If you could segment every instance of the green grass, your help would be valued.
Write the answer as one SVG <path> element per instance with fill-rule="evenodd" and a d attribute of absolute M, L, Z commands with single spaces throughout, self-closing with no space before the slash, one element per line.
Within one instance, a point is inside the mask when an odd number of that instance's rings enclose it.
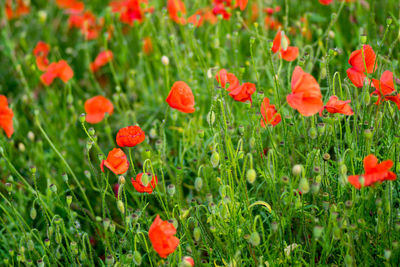
<path fill-rule="evenodd" d="M 351 51 L 362 48 L 361 34 L 366 34 L 367 42 L 377 53 L 377 70 L 370 76 L 378 79 L 383 71 L 389 70 L 399 78 L 400 7 L 397 0 L 365 0 L 346 3 L 336 0 L 329 6 L 320 5 L 317 0 L 250 1 L 245 11 L 234 10 L 230 20 L 220 20 L 214 25 L 206 23 L 198 28 L 189 25 L 178 25 L 169 19 L 165 1 L 149 1 L 155 11 L 131 27 L 121 23 L 104 1 L 87 1 L 86 8 L 105 21 L 99 38 L 87 42 L 78 29 L 68 29 L 68 15 L 51 1 L 32 1 L 30 14 L 8 21 L 2 8 L 0 18 L 0 94 L 6 95 L 14 114 L 14 135 L 10 138 L 0 132 L 0 266 L 22 266 L 26 265 L 73 266 L 132 265 L 132 255 L 140 256 L 142 266 L 178 266 L 183 256 L 191 256 L 197 266 L 274 266 L 282 265 L 398 266 L 400 262 L 400 186 L 398 181 L 390 181 L 357 190 L 347 182 L 347 175 L 364 174 L 363 158 L 372 153 L 381 161 L 390 159 L 394 163 L 392 171 L 400 175 L 400 112 L 394 103 L 387 101 L 378 106 L 371 87 L 356 88 L 346 76 Z M 290 79 L 297 64 L 315 77 L 320 85 L 324 103 L 335 93 L 342 100 L 351 99 L 354 116 L 333 115 L 304 117 L 286 103 L 286 97 L 291 91 Z M 118 176 L 108 170 L 100 172 L 100 159 L 116 146 L 115 137 L 120 128 L 139 124 L 146 134 L 146 140 L 131 150 L 133 164 L 127 172 L 117 200 L 112 187 L 120 182 Z M 32 51 L 40 39 L 50 45 L 49 62 L 65 59 L 74 71 L 74 77 L 67 84 L 58 79 L 48 88 L 42 84 Z M 296 61 L 287 63 L 269 51 L 276 31 L 265 28 L 263 8 L 281 5 L 281 10 L 274 17 L 295 31 L 285 31 L 300 53 Z M 157 214 L 175 224 L 180 243 L 175 252 L 163 260 L 153 249 L 148 236 L 149 228 Z M 236 102 L 217 83 L 215 75 L 222 67 L 235 74 L 240 81 L 256 83 L 257 90 L 253 95 L 253 104 Z M 193 90 L 196 111 L 190 115 L 170 108 L 165 100 L 174 81 L 185 81 Z M 98 124 L 80 123 L 86 99 L 103 94 L 114 103 L 114 113 Z M 137 173 L 152 170 L 160 181 L 152 194 L 137 193 L 129 180 Z M 264 97 L 268 97 L 282 116 L 282 122 L 274 127 L 260 128 L 260 106 Z M 114 52 L 114 59 L 94 76 L 89 70 L 89 65 L 100 51 L 107 48 Z M 200 7 L 210 6 L 211 0 L 185 1 L 189 16 Z M 146 36 L 151 36 L 154 50 L 149 56 L 142 52 L 142 42 Z M 250 21 L 251 5 L 257 2 L 261 11 L 256 21 Z M 305 26 L 300 17 L 306 17 L 310 39 L 299 32 Z M 255 183 L 247 182 L 248 170 L 256 171 Z M 108 42 L 104 31 L 111 25 L 115 29 Z M 301 165 L 301 174 L 295 175 L 294 165 Z M 161 56 L 169 57 L 169 65 L 162 64 Z M 168 185 L 174 185 L 176 192 L 167 191 Z M 206 119 L 212 115 L 216 121 Z M 123 149 L 129 158 L 128 148 Z"/>

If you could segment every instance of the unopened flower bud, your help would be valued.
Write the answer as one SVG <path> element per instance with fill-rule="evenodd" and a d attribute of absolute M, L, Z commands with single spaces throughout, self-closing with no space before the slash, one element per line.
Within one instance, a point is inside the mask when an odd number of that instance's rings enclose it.
<path fill-rule="evenodd" d="M 85 113 L 81 113 L 79 117 L 79 121 L 82 123 L 84 123 L 86 118 L 86 114 Z"/>
<path fill-rule="evenodd" d="M 166 66 L 169 65 L 169 58 L 168 57 L 164 55 L 164 56 L 161 57 L 161 60 L 162 64 Z"/>
<path fill-rule="evenodd" d="M 315 139 L 318 135 L 318 133 L 315 127 L 312 127 L 310 128 L 308 133 L 310 138 L 313 139 Z"/>
<path fill-rule="evenodd" d="M 292 174 L 295 176 L 299 176 L 302 172 L 303 168 L 302 165 L 298 164 L 297 164 L 293 166 L 292 170 Z"/>
<path fill-rule="evenodd" d="M 252 245 L 256 247 L 257 246 L 260 244 L 260 240 L 261 242 L 260 236 L 258 232 L 253 232 L 250 236 L 249 241 Z"/>
<path fill-rule="evenodd" d="M 304 178 L 301 178 L 299 184 L 299 189 L 302 194 L 305 194 L 309 192 L 310 188 L 309 184 L 308 179 Z"/>
<path fill-rule="evenodd" d="M 119 211 L 120 211 L 123 215 L 125 211 L 124 204 L 121 200 L 118 200 L 117 203 L 117 207 Z"/>
<path fill-rule="evenodd" d="M 213 125 L 215 121 L 215 115 L 214 111 L 210 111 L 207 115 L 207 121 L 209 125 Z"/>
<path fill-rule="evenodd" d="M 37 212 L 34 206 L 33 205 L 30 211 L 30 217 L 33 219 L 31 220 L 35 220 L 36 216 L 37 216 Z"/>
<path fill-rule="evenodd" d="M 249 169 L 246 174 L 247 181 L 251 184 L 253 184 L 255 182 L 256 178 L 256 171 L 253 169 Z"/>
<path fill-rule="evenodd" d="M 198 242 L 200 239 L 201 235 L 201 231 L 199 227 L 195 227 L 193 231 L 193 236 L 195 241 Z"/>
<path fill-rule="evenodd" d="M 319 225 L 315 226 L 313 230 L 314 238 L 319 239 L 321 236 L 323 231 L 323 227 L 321 226 L 317 226 Z"/>
<path fill-rule="evenodd" d="M 135 264 L 139 266 L 140 264 L 141 266 L 142 261 L 142 257 L 140 253 L 141 252 L 135 251 L 133 253 L 133 260 Z"/>
<path fill-rule="evenodd" d="M 201 191 L 201 190 L 203 186 L 203 179 L 201 177 L 197 177 L 195 180 L 194 186 L 195 186 L 196 191 Z"/>
<path fill-rule="evenodd" d="M 167 187 L 167 193 L 171 196 L 173 196 L 175 194 L 176 190 L 175 185 L 173 184 L 169 184 Z"/>
<path fill-rule="evenodd" d="M 219 162 L 219 153 L 215 151 L 214 151 L 211 156 L 211 159 L 210 160 L 213 167 L 216 168 L 218 166 Z"/>

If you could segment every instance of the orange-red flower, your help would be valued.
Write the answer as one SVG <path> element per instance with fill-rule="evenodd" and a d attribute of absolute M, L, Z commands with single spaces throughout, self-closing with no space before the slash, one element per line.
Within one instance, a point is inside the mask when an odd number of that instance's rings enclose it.
<path fill-rule="evenodd" d="M 328 5 L 334 0 L 319 0 L 320 3 L 324 5 Z"/>
<path fill-rule="evenodd" d="M 226 69 L 221 69 L 216 75 L 216 79 L 217 81 L 221 86 L 223 88 L 230 92 L 240 86 L 238 78 L 232 73 L 228 73 Z M 227 88 L 226 89 L 226 84 L 229 84 L 229 87 Z"/>
<path fill-rule="evenodd" d="M 188 23 L 192 23 L 194 26 L 199 27 L 205 23 L 203 22 L 208 22 L 211 24 L 216 24 L 218 20 L 218 18 L 213 14 L 212 10 L 206 7 L 198 10 L 186 20 Z"/>
<path fill-rule="evenodd" d="M 186 8 L 184 2 L 181 0 L 168 0 L 167 4 L 167 8 L 169 13 L 170 18 L 175 22 L 182 25 L 186 23 L 185 14 L 186 16 Z"/>
<path fill-rule="evenodd" d="M 78 28 L 87 40 L 92 40 L 97 38 L 98 37 L 104 23 L 104 19 L 102 19 L 102 18 L 98 20 L 94 14 L 89 11 L 85 11 L 87 12 L 76 14 L 71 14 L 69 18 L 69 28 Z"/>
<path fill-rule="evenodd" d="M 373 84 L 376 89 L 372 94 L 377 95 L 378 99 L 376 103 L 377 105 L 382 101 L 389 100 L 394 102 L 397 106 L 400 111 L 400 97 L 396 91 L 394 86 L 393 77 L 393 73 L 389 71 L 385 71 L 381 76 L 380 80 L 372 79 Z"/>
<path fill-rule="evenodd" d="M 104 166 L 105 166 L 110 169 L 113 173 L 117 174 L 117 175 L 125 173 L 128 169 L 129 167 L 129 163 L 125 154 L 120 148 L 115 148 L 109 152 L 106 160 L 102 160 L 100 167 L 101 167 L 102 172 L 104 172 Z"/>
<path fill-rule="evenodd" d="M 244 83 L 240 86 L 238 86 L 232 90 L 229 94 L 233 99 L 240 102 L 244 102 L 249 101 L 252 103 L 252 99 L 251 95 L 256 91 L 256 87 L 255 84 L 247 82 L 245 83 Z"/>
<path fill-rule="evenodd" d="M 59 60 L 61 61 L 51 63 L 44 74 L 42 74 L 40 78 L 43 83 L 48 86 L 52 83 L 55 78 L 59 78 L 65 83 L 69 81 L 73 76 L 74 75 L 73 71 L 65 60 Z"/>
<path fill-rule="evenodd" d="M 7 19 L 9 20 L 13 19 L 18 18 L 29 13 L 30 11 L 30 7 L 26 3 L 24 0 L 6 0 L 5 3 L 5 10 Z M 17 3 L 12 3 L 15 2 Z"/>
<path fill-rule="evenodd" d="M 49 64 L 49 60 L 48 60 L 47 56 L 50 50 L 50 46 L 44 42 L 40 41 L 39 41 L 33 51 L 33 53 L 36 58 L 36 62 L 37 66 L 40 71 L 45 71 L 47 68 Z"/>
<path fill-rule="evenodd" d="M 107 112 L 110 116 L 113 112 L 113 108 L 114 109 L 113 105 L 110 100 L 104 97 L 99 95 L 91 98 L 86 101 L 84 105 L 85 110 L 86 114 L 86 121 L 89 123 L 98 123 L 102 121 Z"/>
<path fill-rule="evenodd" d="M 366 76 L 365 72 L 372 73 L 374 70 L 375 61 L 376 57 L 375 53 L 372 48 L 368 45 L 363 45 L 363 48 L 355 51 L 351 53 L 348 63 L 353 67 L 347 69 L 347 73 L 348 77 L 351 81 L 356 87 L 363 87 Z M 375 68 L 376 70 L 376 65 Z"/>
<path fill-rule="evenodd" d="M 12 110 L 8 106 L 8 101 L 6 96 L 2 95 L 0 95 L 0 128 L 2 128 L 5 132 L 9 139 L 12 135 L 14 131 L 13 124 L 13 120 L 12 120 L 14 115 Z"/>
<path fill-rule="evenodd" d="M 277 125 L 281 120 L 281 116 L 277 111 L 275 107 L 275 105 L 270 105 L 270 100 L 266 97 L 265 97 L 262 102 L 260 110 L 262 117 L 260 123 L 263 128 L 267 127 L 265 126 L 269 124 L 271 124 L 273 126 Z"/>
<path fill-rule="evenodd" d="M 170 254 L 173 253 L 179 244 L 179 239 L 173 235 L 176 235 L 176 230 L 172 223 L 170 223 L 167 221 L 162 221 L 158 215 L 157 215 L 149 230 L 149 238 L 155 251 L 159 254 L 160 257 L 165 258 Z"/>
<path fill-rule="evenodd" d="M 59 8 L 65 9 L 70 12 L 77 13 L 82 12 L 84 9 L 84 3 L 77 0 L 56 0 L 56 3 Z"/>
<path fill-rule="evenodd" d="M 176 81 L 173 85 L 166 100 L 170 107 L 178 110 L 185 113 L 193 113 L 195 110 L 194 106 L 195 104 L 194 97 L 191 89 L 185 82 L 181 81 Z"/>
<path fill-rule="evenodd" d="M 320 89 L 319 85 L 313 76 L 309 74 L 304 72 L 301 67 L 297 66 L 293 72 L 291 83 L 292 93 L 287 96 L 287 101 L 289 105 L 293 108 L 298 110 L 303 116 L 311 116 L 319 112 L 323 107 L 322 95 Z"/>
<path fill-rule="evenodd" d="M 382 182 L 388 180 L 396 180 L 396 174 L 388 170 L 390 170 L 394 164 L 391 160 L 387 160 L 380 163 L 378 163 L 378 159 L 373 155 L 371 154 L 364 158 L 364 166 L 365 174 L 349 176 L 348 180 L 355 188 L 359 189 L 363 186 L 370 186 L 377 182 Z"/>
<path fill-rule="evenodd" d="M 136 177 L 136 179 L 132 178 L 131 179 L 132 184 L 137 191 L 141 193 L 146 193 L 151 194 L 157 185 L 158 183 L 158 179 L 156 175 L 150 176 L 152 175 L 149 173 L 146 174 L 146 180 L 148 181 L 143 181 L 143 173 L 139 173 Z M 151 181 L 150 182 L 150 177 L 151 177 Z"/>
<path fill-rule="evenodd" d="M 113 59 L 113 55 L 112 51 L 108 50 L 107 50 L 99 53 L 94 62 L 90 63 L 90 68 L 92 72 L 94 72 L 98 71 L 101 67 L 105 65 Z"/>
<path fill-rule="evenodd" d="M 326 104 L 323 108 L 327 110 L 328 112 L 333 114 L 338 113 L 340 113 L 346 115 L 353 115 L 354 113 L 350 105 L 348 104 L 352 101 L 350 100 L 345 101 L 339 100 L 337 96 L 331 96 Z M 323 110 L 321 110 L 320 113 L 321 116 Z"/>
<path fill-rule="evenodd" d="M 248 0 L 236 0 L 235 8 L 238 7 L 243 11 L 246 7 L 248 3 Z"/>
<path fill-rule="evenodd" d="M 152 12 L 153 12 L 153 7 L 148 7 L 144 8 L 142 7 L 148 5 L 148 0 L 118 0 L 110 3 L 109 5 L 112 9 L 112 12 L 121 14 L 120 15 L 120 21 L 126 24 L 128 24 L 132 26 L 135 21 L 142 22 L 144 18 L 145 13 Z"/>
<path fill-rule="evenodd" d="M 116 139 L 118 146 L 123 147 L 133 147 L 139 144 L 144 141 L 145 137 L 145 133 L 144 132 L 139 126 L 135 125 L 136 126 L 130 126 L 123 128 L 120 129 L 117 134 Z"/>
<path fill-rule="evenodd" d="M 288 37 L 286 36 L 284 32 L 279 30 L 276 35 L 273 41 L 272 52 L 275 53 L 280 52 L 281 57 L 285 60 L 291 62 L 289 61 L 294 61 L 298 56 L 299 52 L 298 48 L 293 46 L 289 46 L 290 42 Z"/>
<path fill-rule="evenodd" d="M 152 39 L 149 37 L 145 37 L 143 40 L 143 44 L 142 48 L 143 52 L 147 55 L 150 55 L 153 51 Z"/>

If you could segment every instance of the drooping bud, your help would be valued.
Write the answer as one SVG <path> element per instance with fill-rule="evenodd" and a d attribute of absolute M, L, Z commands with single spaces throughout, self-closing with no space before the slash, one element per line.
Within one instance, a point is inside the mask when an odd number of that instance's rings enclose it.
<path fill-rule="evenodd" d="M 256 171 L 253 169 L 249 169 L 246 174 L 246 178 L 249 183 L 252 184 L 255 182 L 256 178 Z"/>

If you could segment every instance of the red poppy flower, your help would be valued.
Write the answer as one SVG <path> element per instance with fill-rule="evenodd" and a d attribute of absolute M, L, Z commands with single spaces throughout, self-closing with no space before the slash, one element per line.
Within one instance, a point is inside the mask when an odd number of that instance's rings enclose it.
<path fill-rule="evenodd" d="M 378 164 L 378 159 L 373 155 L 371 154 L 364 158 L 364 166 L 365 174 L 349 176 L 348 180 L 355 188 L 359 189 L 363 186 L 370 186 L 377 182 L 382 182 L 386 180 L 396 180 L 396 174 L 390 171 L 393 165 L 393 161 L 389 160 L 384 161 Z M 363 184 L 360 183 L 361 176 L 363 179 Z"/>
<path fill-rule="evenodd" d="M 290 42 L 288 37 L 286 36 L 284 32 L 279 30 L 276 35 L 273 41 L 273 46 L 271 50 L 274 53 L 280 52 L 281 57 L 285 60 L 291 62 L 289 61 L 293 61 L 298 57 L 299 51 L 298 47 L 289 46 Z"/>
<path fill-rule="evenodd" d="M 269 29 L 273 30 L 277 30 L 282 27 L 282 25 L 278 20 L 273 18 L 273 17 L 267 15 L 265 18 L 264 23 L 266 28 Z"/>
<path fill-rule="evenodd" d="M 44 74 L 42 74 L 40 78 L 43 83 L 48 86 L 52 83 L 55 78 L 59 78 L 65 83 L 69 81 L 73 76 L 74 75 L 73 71 L 65 60 L 59 60 L 61 61 L 51 63 Z"/>
<path fill-rule="evenodd" d="M 2 128 L 5 132 L 9 139 L 12 135 L 14 131 L 13 124 L 13 120 L 12 120 L 14 115 L 12 110 L 8 106 L 8 101 L 6 96 L 2 95 L 0 95 L 0 128 Z"/>
<path fill-rule="evenodd" d="M 69 12 L 78 13 L 83 11 L 84 9 L 84 3 L 76 0 L 56 0 L 56 3 L 59 8 L 65 9 L 69 11 Z"/>
<path fill-rule="evenodd" d="M 230 92 L 240 86 L 238 78 L 232 73 L 228 73 L 225 69 L 222 69 L 217 73 L 216 78 L 217 82 L 221 85 L 222 88 L 226 88 L 226 90 Z M 229 85 L 229 87 L 227 89 L 226 86 L 227 82 Z"/>
<path fill-rule="evenodd" d="M 324 5 L 328 5 L 334 0 L 319 0 L 320 3 Z"/>
<path fill-rule="evenodd" d="M 33 51 L 33 55 L 34 54 L 36 58 L 36 62 L 37 66 L 40 71 L 45 71 L 47 68 L 49 64 L 49 60 L 48 60 L 47 56 L 50 50 L 50 46 L 44 42 L 40 41 L 39 41 Z"/>
<path fill-rule="evenodd" d="M 165 258 L 170 254 L 173 253 L 179 244 L 179 239 L 173 235 L 176 235 L 176 230 L 172 223 L 170 223 L 167 221 L 162 221 L 158 215 L 157 215 L 149 230 L 149 238 L 155 251 L 159 254 L 160 257 Z"/>
<path fill-rule="evenodd" d="M 123 147 L 133 147 L 139 144 L 144 141 L 145 138 L 145 134 L 140 127 L 135 125 L 136 126 L 130 126 L 120 129 L 117 134 L 116 139 L 118 146 Z"/>
<path fill-rule="evenodd" d="M 226 6 L 222 3 L 218 3 L 216 4 L 215 4 L 212 10 L 212 11 L 215 16 L 222 15 L 223 19 L 228 20 L 230 18 L 231 14 L 226 10 Z"/>
<path fill-rule="evenodd" d="M 102 172 L 104 172 L 104 165 L 108 168 L 114 173 L 118 175 L 121 174 L 125 173 L 128 169 L 129 167 L 129 163 L 125 154 L 120 148 L 115 148 L 109 152 L 106 160 L 102 160 L 100 167 L 101 167 Z"/>
<path fill-rule="evenodd" d="M 235 8 L 238 7 L 243 11 L 246 7 L 248 3 L 248 0 L 236 0 Z"/>
<path fill-rule="evenodd" d="M 249 101 L 252 103 L 252 100 L 251 95 L 256 91 L 256 87 L 255 84 L 246 82 L 248 83 L 243 83 L 242 85 L 237 87 L 232 90 L 229 94 L 233 99 L 240 102 L 244 102 Z"/>
<path fill-rule="evenodd" d="M 334 114 L 336 113 L 340 113 L 346 115 L 353 115 L 354 113 L 352 109 L 349 104 L 351 101 L 352 100 L 343 101 L 339 100 L 337 96 L 331 96 L 326 104 L 323 108 L 320 112 L 320 115 L 322 115 L 322 113 L 323 109 L 325 109 L 330 113 Z"/>
<path fill-rule="evenodd" d="M 394 102 L 397 106 L 400 111 L 400 97 L 397 93 L 394 87 L 393 77 L 393 73 L 389 71 L 385 71 L 381 76 L 380 80 L 372 79 L 373 84 L 376 89 L 372 94 L 377 95 L 378 97 L 378 101 L 376 102 L 377 106 L 381 101 L 389 100 Z"/>
<path fill-rule="evenodd" d="M 363 87 L 366 76 L 365 72 L 372 73 L 374 70 L 375 61 L 376 57 L 375 53 L 372 48 L 368 45 L 363 45 L 363 48 L 355 51 L 351 53 L 348 63 L 353 67 L 347 69 L 347 73 L 348 77 L 356 87 Z M 365 58 L 365 66 L 364 64 L 364 60 Z M 364 59 L 363 57 L 364 53 Z M 375 68 L 376 70 L 376 65 Z"/>
<path fill-rule="evenodd" d="M 289 105 L 293 108 L 298 110 L 303 116 L 311 116 L 317 113 L 323 108 L 322 96 L 319 85 L 313 76 L 309 74 L 304 72 L 301 67 L 297 66 L 296 67 L 293 73 L 291 83 L 292 93 L 287 96 L 287 101 Z"/>
<path fill-rule="evenodd" d="M 113 105 L 110 100 L 102 96 L 96 96 L 87 100 L 84 105 L 85 110 L 86 114 L 86 121 L 89 123 L 98 123 L 102 121 L 107 112 L 110 116 L 113 112 L 113 108 L 114 109 Z"/>
<path fill-rule="evenodd" d="M 16 4 L 15 2 L 14 4 L 15 0 L 6 0 L 5 3 L 5 10 L 7 19 L 9 20 L 13 19 L 18 18 L 24 15 L 29 14 L 30 10 L 29 4 L 28 6 L 26 3 L 26 1 L 22 0 L 16 0 Z"/>
<path fill-rule="evenodd" d="M 120 1 L 118 0 L 110 3 L 109 5 L 112 9 L 112 12 L 121 14 L 120 15 L 119 17 L 121 22 L 128 24 L 132 26 L 135 21 L 142 22 L 144 18 L 145 13 L 149 12 L 153 12 L 153 8 L 151 7 L 143 8 L 143 6 L 147 5 L 149 1 L 145 0 L 124 0 Z"/>
<path fill-rule="evenodd" d="M 167 4 L 167 8 L 169 13 L 170 18 L 175 22 L 182 25 L 186 23 L 186 20 L 184 16 L 186 15 L 186 8 L 184 2 L 181 0 L 168 0 Z"/>
<path fill-rule="evenodd" d="M 194 97 L 191 89 L 185 82 L 181 81 L 176 81 L 173 85 L 166 100 L 170 107 L 178 110 L 185 113 L 193 113 L 195 110 L 194 106 L 195 104 Z"/>
<path fill-rule="evenodd" d="M 101 67 L 105 65 L 113 59 L 113 55 L 112 51 L 108 50 L 107 50 L 99 53 L 94 62 L 90 63 L 90 68 L 92 72 L 94 72 L 98 71 Z"/>
<path fill-rule="evenodd" d="M 145 37 L 143 40 L 143 44 L 142 48 L 143 52 L 147 55 L 150 55 L 153 51 L 152 39 L 149 37 Z"/>
<path fill-rule="evenodd" d="M 260 111 L 262 115 L 261 122 L 260 122 L 262 127 L 264 128 L 267 126 L 266 125 L 270 124 L 273 126 L 277 125 L 281 120 L 281 116 L 277 111 L 275 107 L 275 105 L 270 105 L 270 100 L 266 97 L 265 97 L 261 105 Z"/>
<path fill-rule="evenodd" d="M 158 183 L 158 179 L 156 175 L 152 175 L 151 182 L 149 178 L 148 181 L 142 181 L 143 173 L 139 173 L 136 177 L 136 179 L 132 178 L 131 179 L 132 184 L 135 189 L 139 192 L 142 193 L 146 193 L 151 194 L 157 185 Z M 147 177 L 150 178 L 151 174 L 150 173 L 146 173 Z M 144 182 L 146 183 L 148 184 L 144 184 Z"/>
<path fill-rule="evenodd" d="M 187 20 L 188 23 L 192 23 L 194 26 L 199 27 L 205 22 L 208 22 L 212 24 L 216 24 L 218 20 L 218 19 L 209 8 L 198 9 L 192 16 L 190 16 Z"/>
<path fill-rule="evenodd" d="M 97 38 L 101 30 L 104 23 L 104 19 L 100 19 L 98 20 L 94 14 L 89 11 L 85 11 L 87 12 L 76 14 L 74 14 L 70 15 L 69 20 L 69 28 L 78 28 L 87 40 L 92 40 Z"/>

